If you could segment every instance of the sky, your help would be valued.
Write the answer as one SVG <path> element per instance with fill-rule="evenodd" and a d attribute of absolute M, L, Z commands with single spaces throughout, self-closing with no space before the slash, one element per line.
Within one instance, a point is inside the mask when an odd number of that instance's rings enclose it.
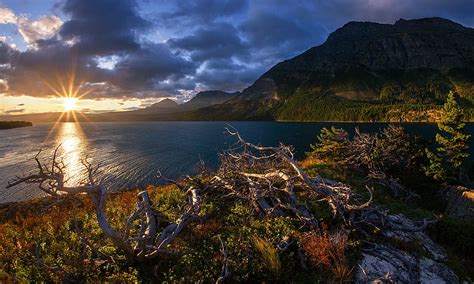
<path fill-rule="evenodd" d="M 129 110 L 147 106 L 164 98 L 171 98 L 181 102 L 188 100 L 199 91 L 208 90 L 241 91 L 274 65 L 324 42 L 330 33 L 350 21 L 369 21 L 383 23 L 392 23 L 401 18 L 443 17 L 474 28 L 474 0 L 239 0 L 0 0 L 0 114 L 18 114 L 64 110 L 64 97 L 79 97 L 75 109 L 86 112 L 101 112 L 115 110 Z"/>

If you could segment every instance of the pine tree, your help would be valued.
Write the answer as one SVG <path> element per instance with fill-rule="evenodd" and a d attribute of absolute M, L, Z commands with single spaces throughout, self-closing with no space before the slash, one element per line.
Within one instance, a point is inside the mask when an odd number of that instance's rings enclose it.
<path fill-rule="evenodd" d="M 438 129 L 442 132 L 436 134 L 436 141 L 439 146 L 434 153 L 427 150 L 427 156 L 430 161 L 429 167 L 425 168 L 426 174 L 437 180 L 442 180 L 450 182 L 459 181 L 463 169 L 464 163 L 469 156 L 468 149 L 468 143 L 470 136 L 464 132 L 465 124 L 463 121 L 464 114 L 462 109 L 457 102 L 455 93 L 451 90 L 448 95 L 446 103 L 444 105 L 440 123 L 438 123 Z"/>
<path fill-rule="evenodd" d="M 345 130 L 336 128 L 333 126 L 330 128 L 323 128 L 317 138 L 318 139 L 318 143 L 310 145 L 313 151 L 312 153 L 308 153 L 322 159 L 329 159 L 335 162 L 339 162 L 345 158 L 345 153 L 349 144 L 348 134 Z"/>

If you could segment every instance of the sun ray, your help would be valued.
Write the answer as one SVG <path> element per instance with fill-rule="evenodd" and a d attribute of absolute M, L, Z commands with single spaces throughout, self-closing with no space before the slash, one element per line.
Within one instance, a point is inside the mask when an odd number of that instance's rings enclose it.
<path fill-rule="evenodd" d="M 62 92 L 62 97 L 68 97 L 68 92 L 67 92 L 64 84 L 62 80 L 60 79 L 58 79 Z"/>
<path fill-rule="evenodd" d="M 53 125 L 49 131 L 45 139 L 46 142 L 50 137 L 53 132 L 61 122 L 62 119 L 65 114 L 65 112 L 62 112 L 59 117 Z"/>

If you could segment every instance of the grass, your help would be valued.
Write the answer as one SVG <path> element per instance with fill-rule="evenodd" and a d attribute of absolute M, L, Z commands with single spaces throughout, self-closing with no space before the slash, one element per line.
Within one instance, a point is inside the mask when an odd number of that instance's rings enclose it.
<path fill-rule="evenodd" d="M 262 238 L 256 236 L 253 241 L 255 249 L 258 253 L 260 258 L 265 266 L 269 270 L 267 271 L 271 272 L 277 279 L 280 273 L 282 265 L 279 256 L 277 249 L 269 242 Z"/>

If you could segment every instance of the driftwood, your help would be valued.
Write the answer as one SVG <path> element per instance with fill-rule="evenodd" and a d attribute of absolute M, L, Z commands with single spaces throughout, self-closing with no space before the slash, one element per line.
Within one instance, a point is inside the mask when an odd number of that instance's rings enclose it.
<path fill-rule="evenodd" d="M 159 255 L 170 244 L 189 223 L 199 219 L 198 215 L 200 207 L 200 190 L 196 188 L 191 188 L 187 191 L 187 195 L 190 196 L 189 201 L 188 208 L 178 220 L 163 228 L 160 234 L 158 232 L 160 228 L 156 228 L 158 224 L 151 200 L 147 192 L 143 191 L 138 194 L 137 199 L 136 209 L 127 220 L 123 231 L 118 231 L 111 226 L 108 222 L 105 209 L 107 205 L 107 190 L 104 185 L 96 181 L 94 177 L 100 166 L 93 166 L 86 160 L 82 161 L 87 173 L 87 179 L 81 185 L 73 186 L 67 186 L 65 179 L 65 165 L 57 156 L 59 147 L 55 149 L 51 163 L 49 166 L 41 162 L 39 158 L 41 151 L 34 157 L 38 168 L 38 173 L 22 176 L 18 176 L 7 185 L 7 189 L 22 183 L 35 184 L 44 192 L 52 196 L 59 197 L 64 194 L 87 194 L 93 203 L 98 223 L 102 231 L 115 246 L 123 251 L 128 262 L 130 263 L 147 261 Z M 139 229 L 131 236 L 131 231 L 135 221 L 139 223 Z"/>
<path fill-rule="evenodd" d="M 228 191 L 227 195 L 248 201 L 255 210 L 261 214 L 278 216 L 291 214 L 301 220 L 302 225 L 315 229 L 318 225 L 318 221 L 305 204 L 299 200 L 297 192 L 305 191 L 321 202 L 326 202 L 332 210 L 333 215 L 349 221 L 346 217 L 354 211 L 361 210 L 368 207 L 372 199 L 371 189 L 367 187 L 370 197 L 366 203 L 359 202 L 359 198 L 348 185 L 320 177 L 311 177 L 299 166 L 294 157 L 291 147 L 281 145 L 277 147 L 271 147 L 255 145 L 244 140 L 237 131 L 226 128 L 228 134 L 237 139 L 237 147 L 221 155 L 221 166 L 213 180 Z"/>

